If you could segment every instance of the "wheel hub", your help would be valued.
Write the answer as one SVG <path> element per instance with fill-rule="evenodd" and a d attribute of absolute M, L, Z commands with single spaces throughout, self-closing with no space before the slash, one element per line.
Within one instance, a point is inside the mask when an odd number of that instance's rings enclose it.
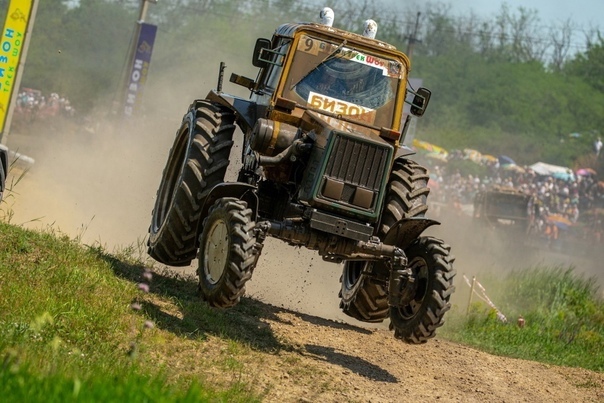
<path fill-rule="evenodd" d="M 208 232 L 207 238 L 205 242 L 205 250 L 203 266 L 204 270 L 204 274 L 209 283 L 216 284 L 220 279 L 224 273 L 227 261 L 229 244 L 229 238 L 228 227 L 225 221 L 221 220 L 213 222 Z"/>
<path fill-rule="evenodd" d="M 407 319 L 413 318 L 419 310 L 427 294 L 428 276 L 428 266 L 426 261 L 422 259 L 415 259 L 409 263 L 409 268 L 412 272 L 413 282 L 403 287 L 401 300 L 398 306 L 399 312 L 402 318 Z"/>

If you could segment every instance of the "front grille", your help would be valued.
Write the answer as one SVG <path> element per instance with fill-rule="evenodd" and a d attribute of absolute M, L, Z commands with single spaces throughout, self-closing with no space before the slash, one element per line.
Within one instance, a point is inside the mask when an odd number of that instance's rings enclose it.
<path fill-rule="evenodd" d="M 382 185 L 392 151 L 392 147 L 386 144 L 368 141 L 364 139 L 357 138 L 341 133 L 334 132 L 330 152 L 322 180 L 321 192 L 322 196 L 357 207 L 367 210 L 374 210 L 377 195 Z"/>

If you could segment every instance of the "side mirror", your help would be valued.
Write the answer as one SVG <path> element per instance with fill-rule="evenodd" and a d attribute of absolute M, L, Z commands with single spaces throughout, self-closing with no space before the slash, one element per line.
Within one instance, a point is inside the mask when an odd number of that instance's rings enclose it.
<path fill-rule="evenodd" d="M 415 93 L 410 109 L 410 113 L 415 116 L 420 117 L 424 114 L 429 102 L 431 94 L 431 91 L 424 87 L 420 87 Z"/>
<path fill-rule="evenodd" d="M 271 60 L 266 59 L 264 54 L 266 50 L 271 50 L 271 41 L 267 39 L 263 38 L 259 38 L 256 42 L 254 49 L 252 63 L 254 67 L 262 68 L 267 67 Z"/>

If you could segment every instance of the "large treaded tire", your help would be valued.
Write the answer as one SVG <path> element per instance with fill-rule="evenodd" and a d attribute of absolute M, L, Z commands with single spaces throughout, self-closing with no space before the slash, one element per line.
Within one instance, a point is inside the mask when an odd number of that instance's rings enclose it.
<path fill-rule="evenodd" d="M 221 308 L 231 307 L 238 303 L 245 292 L 245 283 L 251 279 L 260 251 L 254 231 L 255 223 L 252 219 L 252 210 L 247 207 L 247 203 L 238 199 L 229 197 L 216 200 L 204 222 L 203 229 L 199 239 L 200 245 L 198 258 L 199 266 L 197 271 L 199 278 L 199 290 L 202 298 L 211 306 Z"/>
<path fill-rule="evenodd" d="M 197 250 L 197 230 L 203 203 L 209 191 L 216 185 L 223 182 L 229 162 L 229 157 L 233 142 L 232 138 L 235 130 L 235 116 L 231 110 L 207 101 L 199 100 L 192 103 L 184 117 L 164 169 L 152 215 L 148 243 L 148 254 L 157 261 L 172 266 L 187 266 L 195 258 Z"/>
<path fill-rule="evenodd" d="M 408 267 L 413 271 L 415 278 L 413 299 L 406 305 L 402 307 L 390 307 L 390 329 L 394 331 L 395 337 L 409 344 L 421 344 L 426 342 L 435 335 L 437 328 L 443 325 L 445 313 L 451 308 L 450 298 L 455 289 L 453 285 L 453 279 L 456 273 L 452 265 L 455 259 L 450 254 L 450 246 L 438 239 L 431 237 L 421 237 L 416 240 L 405 250 L 408 260 Z"/>
<path fill-rule="evenodd" d="M 404 159 L 397 159 L 394 164 L 390 176 L 384 209 L 379 229 L 378 236 L 382 239 L 394 223 L 403 218 L 410 217 L 424 216 L 428 208 L 427 199 L 429 192 L 427 185 L 429 177 L 426 168 L 413 161 Z M 383 285 L 375 282 L 365 274 L 373 263 L 358 261 L 346 261 L 344 266 L 342 275 L 340 279 L 342 286 L 340 292 L 340 307 L 345 314 L 362 322 L 381 322 L 389 316 L 388 294 Z"/>

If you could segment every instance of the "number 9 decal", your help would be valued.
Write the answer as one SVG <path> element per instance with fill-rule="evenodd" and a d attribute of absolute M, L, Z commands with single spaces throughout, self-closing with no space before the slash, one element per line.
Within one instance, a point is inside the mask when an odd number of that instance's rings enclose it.
<path fill-rule="evenodd" d="M 304 35 L 300 39 L 297 47 L 298 51 L 302 51 L 302 52 L 311 54 L 315 56 L 318 55 L 320 45 L 323 44 L 320 40 L 316 40 L 308 36 Z"/>
<path fill-rule="evenodd" d="M 305 41 L 304 40 L 306 47 L 304 50 L 306 52 L 310 52 L 313 47 L 314 43 L 312 39 L 312 38 L 307 37 Z"/>

